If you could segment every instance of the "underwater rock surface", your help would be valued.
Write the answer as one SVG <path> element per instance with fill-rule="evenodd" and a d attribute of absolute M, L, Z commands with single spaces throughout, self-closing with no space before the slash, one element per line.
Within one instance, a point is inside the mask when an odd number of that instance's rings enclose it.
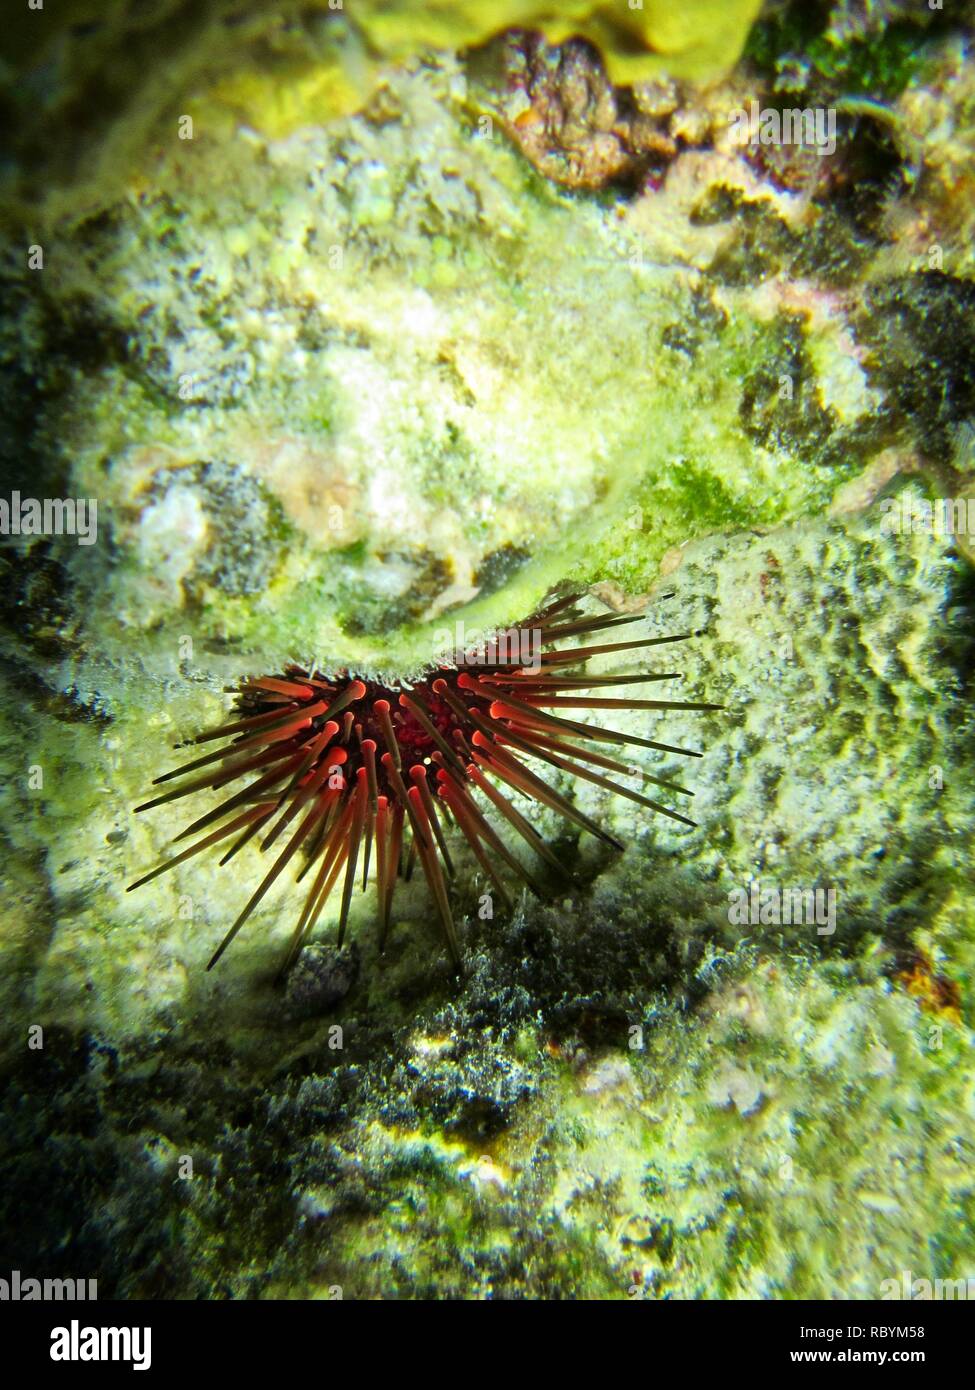
<path fill-rule="evenodd" d="M 894 1274 L 964 1279 L 973 1269 L 975 810 L 971 700 L 975 606 L 971 537 L 888 523 L 945 497 L 975 497 L 971 65 L 954 22 L 885 5 L 881 22 L 839 3 L 817 35 L 787 6 L 750 28 L 756 5 L 686 6 L 687 33 L 662 28 L 674 8 L 644 1 L 640 55 L 616 51 L 597 5 L 559 19 L 526 6 L 433 6 L 424 32 L 407 6 L 365 6 L 338 27 L 282 24 L 273 61 L 257 16 L 214 70 L 212 34 L 192 34 L 169 70 L 185 73 L 178 112 L 153 91 L 122 141 L 119 112 L 139 113 L 124 74 L 76 169 L 49 170 L 34 222 L 25 217 L 31 141 L 4 175 L 3 493 L 98 499 L 98 542 L 22 534 L 0 549 L 0 739 L 4 891 L 0 914 L 0 1227 L 10 1266 L 53 1273 L 97 1272 L 101 1297 L 869 1298 Z M 663 698 L 722 703 L 715 712 L 613 710 L 618 730 L 704 751 L 693 764 L 648 750 L 641 765 L 692 788 L 694 830 L 558 773 L 558 789 L 627 846 L 618 854 L 535 802 L 522 809 L 576 878 L 483 915 L 484 874 L 464 853 L 452 896 L 467 963 L 455 981 L 420 878 L 399 890 L 390 946 L 378 956 L 371 887 L 353 900 L 349 946 L 335 946 L 333 904 L 287 987 L 272 978 L 301 899 L 290 878 L 275 886 L 214 973 L 203 967 L 264 868 L 254 845 L 223 870 L 202 857 L 126 895 L 187 820 L 180 804 L 137 819 L 131 810 L 185 742 L 226 715 L 225 684 L 299 660 L 409 677 L 450 646 L 455 621 L 480 632 L 520 620 L 555 586 L 587 590 L 586 611 L 646 615 L 627 635 L 697 634 L 665 661 L 626 655 L 626 670 L 679 670 Z M 728 111 L 784 98 L 837 103 L 837 151 L 828 159 L 730 138 Z M 55 84 L 115 58 L 119 29 L 66 40 Z M 370 62 L 355 67 L 356 32 L 371 35 Z M 57 132 L 71 106 L 57 99 L 44 119 Z M 25 272 L 25 247 L 40 243 L 44 269 Z"/>

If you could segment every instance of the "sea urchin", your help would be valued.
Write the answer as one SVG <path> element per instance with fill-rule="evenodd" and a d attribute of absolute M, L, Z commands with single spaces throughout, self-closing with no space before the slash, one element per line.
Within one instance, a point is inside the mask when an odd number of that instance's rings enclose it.
<path fill-rule="evenodd" d="M 510 850 L 473 797 L 478 791 L 540 858 L 566 879 L 565 868 L 509 797 L 511 790 L 546 805 L 617 849 L 624 846 L 528 766 L 526 756 L 571 773 L 691 827 L 690 818 L 592 769 L 629 777 L 634 768 L 579 744 L 632 745 L 696 758 L 700 753 L 566 718 L 565 709 L 716 709 L 712 704 L 593 695 L 594 690 L 672 679 L 677 673 L 587 675 L 580 670 L 590 657 L 687 640 L 691 633 L 563 649 L 555 644 L 638 621 L 639 617 L 582 617 L 574 593 L 548 604 L 520 625 L 438 666 L 409 684 L 392 685 L 289 666 L 281 674 L 246 680 L 236 690 L 236 718 L 191 740 L 194 744 L 229 738 L 230 744 L 162 775 L 153 785 L 180 778 L 180 784 L 135 808 L 140 812 L 203 789 L 219 789 L 255 773 L 254 779 L 181 831 L 175 842 L 204 835 L 130 885 L 130 891 L 221 841 L 232 840 L 219 864 L 227 864 L 250 839 L 262 834 L 261 851 L 281 842 L 278 855 L 208 963 L 212 967 L 298 851 L 305 851 L 298 879 L 312 877 L 282 968 L 288 969 L 310 936 L 344 868 L 337 943 L 342 946 L 359 862 L 364 890 L 374 856 L 381 950 L 389 932 L 392 899 L 397 876 L 409 876 L 417 859 L 422 867 L 452 959 L 459 967 L 461 952 L 445 881 L 454 874 L 444 823 L 456 826 L 503 902 L 510 902 L 499 864 L 541 896 L 538 879 Z M 686 796 L 688 789 L 643 771 L 644 780 Z"/>

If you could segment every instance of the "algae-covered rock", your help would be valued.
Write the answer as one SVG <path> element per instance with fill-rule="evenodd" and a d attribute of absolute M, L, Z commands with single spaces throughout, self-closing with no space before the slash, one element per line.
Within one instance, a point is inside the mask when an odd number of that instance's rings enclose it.
<path fill-rule="evenodd" d="M 360 117 L 270 142 L 241 127 L 225 140 L 202 128 L 158 162 L 153 185 L 57 237 L 36 285 L 43 317 L 27 347 L 41 371 L 59 373 L 59 392 L 42 428 L 70 493 L 99 499 L 107 546 L 74 549 L 67 578 L 107 653 L 136 637 L 142 662 L 163 672 L 221 649 L 276 662 L 312 651 L 336 659 L 414 663 L 430 658 L 433 621 L 498 587 L 484 581 L 497 554 L 523 557 L 522 581 L 468 614 L 472 622 L 516 620 L 596 534 L 614 535 L 644 501 L 653 555 L 704 532 L 815 512 L 876 446 L 862 424 L 873 397 L 843 317 L 773 286 L 703 281 L 719 243 L 727 257 L 739 238 L 732 217 L 703 228 L 714 244 L 698 263 L 690 245 L 699 206 L 733 166 L 760 187 L 740 155 L 699 170 L 687 205 L 671 200 L 691 153 L 676 160 L 661 194 L 645 193 L 622 222 L 597 206 L 564 199 L 532 178 L 499 133 L 474 121 L 462 72 L 450 63 L 389 80 L 381 104 Z M 787 237 L 794 210 L 775 197 L 764 217 Z M 825 379 L 836 343 L 849 366 L 842 393 Z M 75 328 L 65 343 L 42 324 L 66 318 Z M 91 349 L 82 363 L 74 352 L 82 325 Z M 819 468 L 800 458 L 799 448 L 814 448 Z M 674 214 L 672 242 L 659 241 Z"/>
<path fill-rule="evenodd" d="M 0 911 L 0 1231 L 11 1266 L 51 1275 L 94 1272 L 101 1297 L 878 1298 L 891 1278 L 962 1279 L 971 1273 L 975 807 L 970 700 L 974 600 L 971 533 L 933 524 L 946 497 L 965 518 L 975 473 L 970 212 L 971 70 L 959 21 L 890 5 L 769 6 L 733 70 L 758 5 L 413 5 L 187 7 L 178 0 L 98 16 L 84 3 L 45 12 L 47 48 L 22 14 L 10 28 L 7 107 L 22 123 L 3 174 L 0 357 L 4 495 L 94 502 L 91 534 L 6 533 L 0 555 L 0 788 L 5 890 Z M 631 639 L 681 636 L 680 643 L 593 656 L 590 672 L 664 676 L 654 692 L 697 707 L 578 711 L 640 740 L 612 775 L 638 796 L 645 774 L 686 788 L 687 824 L 547 764 L 553 786 L 623 849 L 517 793 L 516 805 L 564 867 L 505 905 L 458 834 L 449 897 L 464 950 L 455 975 L 419 870 L 398 888 L 385 951 L 378 949 L 375 872 L 353 896 L 342 943 L 333 900 L 287 980 L 276 972 L 304 900 L 300 858 L 272 886 L 212 972 L 205 965 L 271 862 L 254 838 L 223 866 L 204 853 L 127 892 L 219 798 L 211 789 L 135 816 L 153 779 L 206 750 L 173 751 L 227 717 L 229 684 L 297 662 L 408 681 L 468 634 L 523 620 L 550 593 L 579 592 L 587 616 L 632 617 Z M 835 108 L 834 151 L 739 139 L 738 116 L 792 102 Z M 155 46 L 160 58 L 143 90 L 133 75 Z"/>
<path fill-rule="evenodd" d="M 574 0 L 556 5 L 529 0 L 494 0 L 486 5 L 467 0 L 431 0 L 420 6 L 408 0 L 361 0 L 347 7 L 340 0 L 278 1 L 266 7 L 226 0 L 200 8 L 180 0 L 163 0 L 134 14 L 125 5 L 106 8 L 88 0 L 56 6 L 25 6 L 13 15 L 2 40 L 9 75 L 21 77 L 23 85 L 12 89 L 11 102 L 25 105 L 46 86 L 46 109 L 26 135 L 25 150 L 46 171 L 76 180 L 83 170 L 71 169 L 69 153 L 99 176 L 109 175 L 112 159 L 132 159 L 153 120 L 171 105 L 176 91 L 236 110 L 277 136 L 317 116 L 318 121 L 359 109 L 368 98 L 384 68 L 430 51 L 453 52 L 480 44 L 509 29 L 539 31 L 555 44 L 576 35 L 601 47 L 614 82 L 631 83 L 661 74 L 710 80 L 727 71 L 739 57 L 761 0 L 689 0 L 678 8 L 660 0 L 618 7 L 603 0 Z M 45 156 L 41 150 L 44 134 L 64 135 L 65 117 L 84 104 L 90 130 L 72 132 L 73 144 Z"/>
<path fill-rule="evenodd" d="M 38 1243 L 53 1268 L 65 1209 L 82 1181 L 101 1209 L 84 1240 L 107 1288 L 121 1294 L 316 1296 L 874 1297 L 904 1267 L 926 1277 L 957 1277 L 968 1259 L 966 1135 L 971 1135 L 972 781 L 956 690 L 971 655 L 971 596 L 958 567 L 933 536 L 884 537 L 879 506 L 862 519 L 697 542 L 667 581 L 675 596 L 653 603 L 647 631 L 706 625 L 683 659 L 685 694 L 706 690 L 726 706 L 711 716 L 618 716 L 625 726 L 705 746 L 694 776 L 696 832 L 646 818 L 594 788 L 576 791 L 577 802 L 629 842 L 622 858 L 584 841 L 574 848 L 580 883 L 555 901 L 478 914 L 483 884 L 462 859 L 456 898 L 466 917 L 467 978 L 453 983 L 420 889 L 404 894 L 386 958 L 377 957 L 369 894 L 353 913 L 354 961 L 317 946 L 285 999 L 270 982 L 295 903 L 289 888 L 262 910 L 212 976 L 202 966 L 240 897 L 240 876 L 196 862 L 154 887 L 151 910 L 121 893 L 120 867 L 149 855 L 143 827 L 133 843 L 125 808 L 145 774 L 145 730 L 120 719 L 104 731 L 31 713 L 29 741 L 53 773 L 41 797 L 20 796 L 16 845 L 22 863 L 58 828 L 58 850 L 46 850 L 54 934 L 39 960 L 35 931 L 4 935 L 6 977 L 23 981 L 6 1014 L 13 1028 L 40 1023 L 48 1036 L 37 1073 L 15 1062 L 8 1095 L 57 1097 L 18 1111 L 17 1143 L 29 1148 L 54 1123 L 62 1136 L 43 1172 L 62 1194 L 18 1241 Z M 737 918 L 736 894 L 753 883 L 834 893 L 832 916 Z M 100 817 L 84 797 L 84 766 L 114 764 Z M 536 810 L 536 823 L 566 855 L 575 840 Z M 33 1213 L 30 1194 L 15 1184 L 11 1200 Z M 179 1259 L 158 1259 L 178 1230 Z"/>

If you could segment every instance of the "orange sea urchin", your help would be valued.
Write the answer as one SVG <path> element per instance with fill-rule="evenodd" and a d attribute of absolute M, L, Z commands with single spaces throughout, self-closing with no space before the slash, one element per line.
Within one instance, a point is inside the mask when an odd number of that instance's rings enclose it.
<path fill-rule="evenodd" d="M 692 633 L 565 649 L 554 644 L 641 620 L 634 617 L 582 617 L 576 593 L 544 606 L 516 631 L 531 634 L 531 665 L 513 629 L 413 681 L 393 686 L 363 679 L 330 677 L 289 665 L 282 674 L 244 681 L 237 689 L 236 718 L 192 740 L 231 739 L 230 747 L 209 753 L 157 778 L 154 785 L 181 778 L 181 784 L 136 808 L 139 812 L 206 788 L 219 789 L 254 772 L 256 778 L 180 832 L 177 842 L 205 830 L 204 836 L 130 885 L 130 891 L 213 845 L 234 836 L 221 866 L 259 833 L 263 852 L 294 827 L 267 873 L 211 958 L 212 967 L 299 849 L 306 851 L 298 879 L 313 875 L 283 966 L 286 970 L 309 937 L 344 867 L 337 944 L 343 943 L 358 863 L 363 861 L 363 890 L 374 852 L 381 949 L 387 938 L 396 876 L 408 875 L 417 859 L 422 866 L 453 961 L 459 967 L 461 954 L 445 881 L 454 872 L 443 824 L 452 820 L 504 902 L 509 901 L 499 863 L 538 895 L 542 892 L 534 875 L 510 850 L 473 797 L 477 789 L 537 855 L 565 877 L 566 869 L 505 793 L 509 789 L 543 803 L 616 848 L 624 846 L 525 764 L 526 755 L 596 784 L 690 826 L 693 820 L 592 769 L 630 776 L 633 768 L 575 742 L 639 746 L 693 757 L 700 753 L 565 718 L 564 709 L 718 709 L 703 703 L 593 696 L 591 690 L 671 679 L 677 673 L 586 675 L 578 670 L 590 657 L 686 640 Z M 687 789 L 643 771 L 643 779 L 686 796 Z"/>

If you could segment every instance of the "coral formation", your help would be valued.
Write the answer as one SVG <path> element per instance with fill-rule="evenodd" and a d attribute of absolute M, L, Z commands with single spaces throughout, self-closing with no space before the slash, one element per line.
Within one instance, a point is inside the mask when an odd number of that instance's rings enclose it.
<path fill-rule="evenodd" d="M 271 6 L 160 1 L 77 22 L 86 6 L 11 21 L 2 103 L 20 122 L 2 178 L 0 459 L 6 493 L 98 501 L 97 544 L 68 535 L 6 535 L 0 553 L 0 792 L 6 891 L 0 910 L 0 1229 L 11 1266 L 52 1274 L 98 1273 L 100 1297 L 876 1298 L 889 1277 L 965 1278 L 973 1268 L 975 781 L 971 764 L 975 539 L 933 519 L 975 501 L 971 31 L 961 16 L 895 1 L 768 4 L 714 5 L 442 5 Z M 653 780 L 680 779 L 679 748 L 696 748 L 693 825 L 542 760 L 550 801 L 511 795 L 526 830 L 566 869 L 539 898 L 492 876 L 521 851 L 519 827 L 491 808 L 487 863 L 458 835 L 451 915 L 466 956 L 462 981 L 421 872 L 398 886 L 381 955 L 371 893 L 328 904 L 286 983 L 276 974 L 307 891 L 282 882 L 212 973 L 205 963 L 242 906 L 238 874 L 191 856 L 135 893 L 124 891 L 184 824 L 177 805 L 132 818 L 164 747 L 233 721 L 223 690 L 245 672 L 351 672 L 368 692 L 396 676 L 406 697 L 452 642 L 455 622 L 482 636 L 535 611 L 555 585 L 603 624 L 609 607 L 634 643 L 704 632 L 668 709 L 613 708 L 612 723 Z M 833 111 L 835 148 L 761 138 L 790 108 Z M 320 690 L 271 710 L 259 684 L 235 718 L 304 718 Z M 578 737 L 598 750 L 599 709 L 580 711 Z M 583 680 L 618 674 L 612 652 L 593 654 Z"/>
<path fill-rule="evenodd" d="M 344 1296 L 875 1296 L 891 1269 L 962 1275 L 970 1254 L 972 891 L 971 774 L 956 684 L 970 664 L 972 599 L 957 564 L 923 534 L 884 542 L 876 508 L 868 518 L 768 534 L 756 548 L 742 535 L 699 542 L 668 581 L 675 592 L 649 626 L 710 619 L 699 679 L 725 696 L 702 768 L 701 831 L 652 826 L 594 789 L 579 805 L 634 842 L 614 868 L 594 845 L 578 862 L 601 875 L 553 905 L 525 899 L 481 922 L 473 885 L 468 909 L 472 954 L 465 988 L 454 991 L 413 939 L 430 910 L 407 885 L 384 963 L 361 933 L 362 967 L 327 944 L 285 1003 L 268 985 L 255 986 L 254 963 L 272 970 L 290 924 L 268 913 L 276 941 L 243 940 L 227 977 L 202 976 L 201 915 L 215 929 L 237 890 L 203 871 L 183 879 L 158 917 L 118 916 L 109 935 L 99 925 L 123 898 L 108 866 L 126 845 L 102 846 L 99 897 L 87 908 L 69 903 L 88 878 L 64 858 L 57 938 L 34 973 L 29 1014 L 49 1029 L 41 1064 L 8 1070 L 6 1106 L 18 1115 L 15 1142 L 29 1149 L 52 1127 L 61 1136 L 27 1186 L 6 1180 L 7 1226 L 22 1230 L 25 1211 L 51 1269 L 90 1260 L 111 1292 L 131 1294 Z M 753 927 L 748 944 L 728 921 L 728 886 L 755 874 L 769 882 L 824 881 L 838 888 L 838 930 L 832 939 L 809 927 Z M 77 725 L 72 755 L 63 724 L 47 719 L 65 767 L 80 765 L 46 797 L 66 844 L 78 846 L 83 751 L 98 734 Z M 919 996 L 919 974 L 898 945 L 914 939 L 962 998 L 963 1019 Z M 65 1220 L 84 1192 L 93 1212 L 79 1245 L 57 1253 Z M 6 931 L 7 977 L 29 959 Z M 137 759 L 140 733 L 102 732 Z M 193 1156 L 193 1181 L 175 1181 L 180 1155 Z M 88 843 L 113 826 L 111 801 Z M 722 783 L 739 789 L 726 806 L 717 792 Z M 66 1016 L 89 1042 L 61 1032 Z"/>
<path fill-rule="evenodd" d="M 75 184 L 74 200 L 98 199 L 100 186 L 113 185 L 141 164 L 145 145 L 165 118 L 175 122 L 174 93 L 181 95 L 183 116 L 223 127 L 241 119 L 273 139 L 363 107 L 387 68 L 433 49 L 448 53 L 484 42 L 512 27 L 539 31 L 556 43 L 578 35 L 602 49 L 613 82 L 630 83 L 665 75 L 712 79 L 735 64 L 761 0 L 687 0 L 677 9 L 666 0 L 644 0 L 630 8 L 593 0 L 539 6 L 534 0 L 498 0 L 486 6 L 474 0 L 441 0 L 418 7 L 409 0 L 363 0 L 347 10 L 332 0 L 280 0 L 268 7 L 223 0 L 202 9 L 186 0 L 160 0 L 133 13 L 123 4 L 83 21 L 72 7 L 18 13 L 4 35 L 8 64 L 0 98 L 18 121 L 18 160 L 10 169 L 26 197 L 60 211 L 68 204 L 57 185 Z M 79 109 L 86 113 L 84 122 L 71 119 Z"/>
<path fill-rule="evenodd" d="M 500 61 L 501 77 L 494 76 L 494 90 L 503 92 L 499 115 L 507 134 L 541 174 L 571 189 L 597 189 L 606 185 L 634 183 L 675 155 L 678 147 L 661 120 L 677 107 L 676 97 L 668 97 L 673 84 L 658 83 L 656 106 L 652 108 L 648 96 L 624 110 L 621 91 L 612 87 L 597 50 L 579 40 L 570 40 L 560 47 L 547 46 L 538 35 L 515 33 L 504 40 Z"/>

